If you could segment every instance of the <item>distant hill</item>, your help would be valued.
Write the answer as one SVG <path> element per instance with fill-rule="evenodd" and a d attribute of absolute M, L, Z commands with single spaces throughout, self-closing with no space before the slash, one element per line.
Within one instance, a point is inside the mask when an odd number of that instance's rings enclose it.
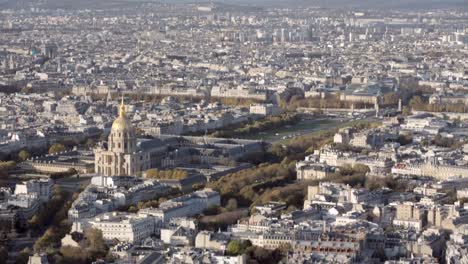
<path fill-rule="evenodd" d="M 430 9 L 453 8 L 463 8 L 468 9 L 467 0 L 220 0 L 217 2 L 225 2 L 252 5 L 250 4 L 266 6 L 271 5 L 289 7 L 294 5 L 305 6 L 317 6 L 327 8 L 362 8 L 385 9 L 391 8 L 392 9 Z"/>
<path fill-rule="evenodd" d="M 272 6 L 281 7 L 308 6 L 317 6 L 327 8 L 357 8 L 388 9 L 413 10 L 443 9 L 448 8 L 464 9 L 468 10 L 467 0 L 212 0 L 216 3 L 223 3 L 233 5 L 252 5 L 264 7 Z M 56 8 L 67 9 L 97 9 L 123 7 L 127 7 L 139 3 L 159 2 L 172 3 L 207 3 L 207 0 L 0 0 L 0 9 L 7 8 L 19 8 L 36 7 L 56 9 Z"/>
<path fill-rule="evenodd" d="M 326 8 L 355 8 L 390 9 L 434 9 L 455 8 L 459 9 L 462 8 L 468 10 L 468 0 L 213 0 L 214 2 L 244 5 L 253 5 L 265 7 L 270 6 L 288 7 L 301 6 L 316 6 Z M 204 3 L 209 2 L 206 0 L 160 0 L 169 3 L 195 3 L 199 2 Z"/>
<path fill-rule="evenodd" d="M 118 8 L 129 7 L 136 4 L 141 4 L 150 2 L 153 3 L 159 1 L 151 0 L 0 0 L 0 9 L 7 8 L 24 8 L 35 7 L 49 9 L 97 9 L 114 8 Z"/>

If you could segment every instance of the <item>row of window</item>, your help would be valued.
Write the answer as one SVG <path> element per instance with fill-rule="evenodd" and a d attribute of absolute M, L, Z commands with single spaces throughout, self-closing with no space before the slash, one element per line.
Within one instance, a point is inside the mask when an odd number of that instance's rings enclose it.
<path fill-rule="evenodd" d="M 135 146 L 136 145 L 132 142 L 128 142 L 128 145 L 127 142 L 124 142 L 123 146 L 124 146 L 123 150 L 125 151 L 129 151 L 129 150 L 134 148 Z M 122 144 L 119 142 L 117 143 L 111 142 L 111 149 L 115 149 L 117 145 L 118 150 L 119 149 L 122 148 Z"/>

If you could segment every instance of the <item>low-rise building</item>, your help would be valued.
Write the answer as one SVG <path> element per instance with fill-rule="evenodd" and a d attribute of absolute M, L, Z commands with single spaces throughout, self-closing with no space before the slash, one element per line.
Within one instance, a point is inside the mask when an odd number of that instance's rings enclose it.
<path fill-rule="evenodd" d="M 145 209 L 141 211 L 159 218 L 164 221 L 168 221 L 173 218 L 194 216 L 195 215 L 200 214 L 206 209 L 212 206 L 220 206 L 220 197 L 219 193 L 210 189 L 206 189 L 197 191 L 190 194 L 172 199 L 165 202 L 161 203 L 157 209 L 153 208 Z"/>
<path fill-rule="evenodd" d="M 319 163 L 313 162 L 301 161 L 296 163 L 297 180 L 313 180 L 322 179 L 332 175 L 333 174 L 337 171 L 337 168 L 326 164 Z"/>
<path fill-rule="evenodd" d="M 195 247 L 198 248 L 202 248 L 220 251 L 224 251 L 227 249 L 227 245 L 229 241 L 229 237 L 228 236 L 223 234 L 224 233 L 216 233 L 208 231 L 202 231 L 197 234 L 197 235 L 195 239 Z"/>
<path fill-rule="evenodd" d="M 402 227 L 419 231 L 425 226 L 427 217 L 424 209 L 420 206 L 413 203 L 407 202 L 409 203 L 397 204 L 396 218 L 392 221 L 394 225 Z"/>
<path fill-rule="evenodd" d="M 35 180 L 31 180 L 18 184 L 16 184 L 15 190 L 15 194 L 31 194 L 35 193 L 41 202 L 47 202 L 51 199 L 52 193 L 53 181 L 50 179 L 39 179 Z"/>
<path fill-rule="evenodd" d="M 250 105 L 250 110 L 248 111 L 252 114 L 263 116 L 272 116 L 280 114 L 281 112 L 280 108 L 278 106 L 271 104 L 253 104 L 255 105 Z"/>
<path fill-rule="evenodd" d="M 150 236 L 155 234 L 156 220 L 155 218 L 150 216 L 126 213 L 112 212 L 110 213 L 105 213 L 92 218 L 81 221 L 79 225 L 77 225 L 77 230 L 82 232 L 88 228 L 93 228 L 101 230 L 105 240 L 117 240 L 123 242 L 137 243 Z"/>

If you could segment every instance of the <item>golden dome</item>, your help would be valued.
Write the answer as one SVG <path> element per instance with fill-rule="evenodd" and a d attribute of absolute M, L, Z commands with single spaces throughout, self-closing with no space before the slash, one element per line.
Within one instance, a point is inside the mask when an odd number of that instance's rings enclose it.
<path fill-rule="evenodd" d="M 132 129 L 133 129 L 131 122 L 125 117 L 119 117 L 113 122 L 112 127 L 112 131 L 115 132 L 121 132 L 128 131 Z"/>
<path fill-rule="evenodd" d="M 122 100 L 119 110 L 119 117 L 113 122 L 112 127 L 112 132 L 125 132 L 133 130 L 133 127 L 130 121 L 126 116 L 125 107 L 123 100 L 123 97 Z"/>

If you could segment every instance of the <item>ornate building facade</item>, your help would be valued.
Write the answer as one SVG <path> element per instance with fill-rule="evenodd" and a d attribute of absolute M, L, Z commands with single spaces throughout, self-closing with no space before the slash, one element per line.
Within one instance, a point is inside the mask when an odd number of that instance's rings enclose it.
<path fill-rule="evenodd" d="M 119 110 L 119 117 L 113 122 L 110 134 L 108 139 L 107 146 L 102 145 L 95 150 L 95 173 L 108 176 L 130 176 L 151 168 L 150 153 L 140 150 L 137 143 L 137 138 L 133 127 L 130 120 L 126 116 L 125 106 L 122 98 L 122 103 Z"/>

